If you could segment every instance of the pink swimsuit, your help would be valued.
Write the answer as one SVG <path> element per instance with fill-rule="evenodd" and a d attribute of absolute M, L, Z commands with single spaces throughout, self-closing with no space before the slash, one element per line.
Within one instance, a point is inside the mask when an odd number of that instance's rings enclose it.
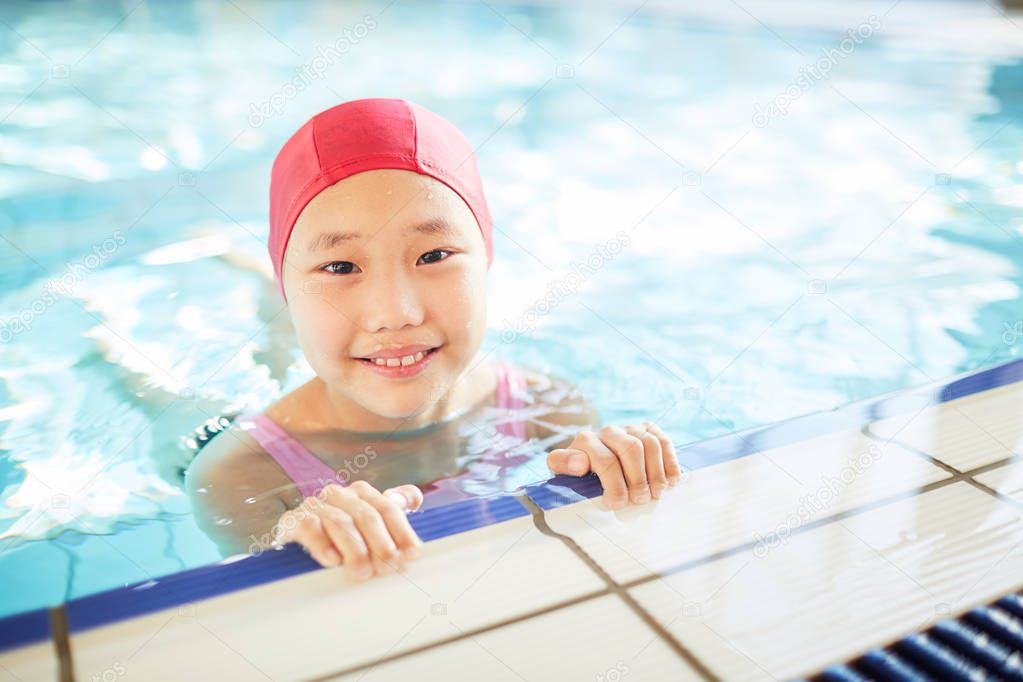
<path fill-rule="evenodd" d="M 328 466 L 265 414 L 260 412 L 240 414 L 234 422 L 253 437 L 274 459 L 296 484 L 303 497 L 315 496 L 323 487 L 330 483 L 346 485 L 345 479 Z M 498 408 L 511 409 L 519 408 L 525 403 L 521 397 L 525 390 L 525 379 L 515 367 L 502 361 L 493 361 L 498 377 L 496 392 L 496 403 Z M 499 424 L 496 430 L 525 442 L 525 422 L 520 420 Z"/>

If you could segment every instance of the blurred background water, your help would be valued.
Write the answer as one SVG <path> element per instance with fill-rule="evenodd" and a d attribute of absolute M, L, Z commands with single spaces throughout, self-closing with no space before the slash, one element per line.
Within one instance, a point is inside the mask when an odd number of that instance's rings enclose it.
<path fill-rule="evenodd" d="M 454 121 L 475 144 L 495 222 L 496 259 L 489 278 L 490 325 L 485 352 L 569 378 L 581 386 L 609 423 L 652 418 L 680 444 L 854 401 L 1016 357 L 1023 342 L 1023 47 L 1018 26 L 985 3 L 784 3 L 781 11 L 753 2 L 707 10 L 696 5 L 606 3 L 581 11 L 553 4 L 364 2 L 144 2 L 4 4 L 0 12 L 0 607 L 2 616 L 214 561 L 215 547 L 196 528 L 180 484 L 190 430 L 223 411 L 260 408 L 310 377 L 269 277 L 265 245 L 269 166 L 280 144 L 310 115 L 342 100 L 394 95 L 419 102 Z"/>

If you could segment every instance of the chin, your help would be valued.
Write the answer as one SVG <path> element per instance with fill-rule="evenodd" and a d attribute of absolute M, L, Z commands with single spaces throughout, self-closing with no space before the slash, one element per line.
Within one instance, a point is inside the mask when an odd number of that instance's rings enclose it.
<path fill-rule="evenodd" d="M 380 405 L 369 408 L 375 413 L 382 417 L 390 419 L 404 419 L 414 417 L 419 415 L 428 409 L 431 406 L 425 402 L 418 402 L 413 404 L 408 403 Z"/>

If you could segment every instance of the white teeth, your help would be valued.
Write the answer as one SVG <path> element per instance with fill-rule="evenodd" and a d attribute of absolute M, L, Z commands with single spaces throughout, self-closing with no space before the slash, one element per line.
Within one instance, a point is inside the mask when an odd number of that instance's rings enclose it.
<path fill-rule="evenodd" d="M 419 362 L 424 357 L 425 353 L 421 352 L 418 352 L 413 355 L 405 356 L 401 358 L 394 358 L 384 359 L 378 358 L 371 360 L 376 364 L 381 366 L 396 367 L 400 365 L 405 366 Z"/>

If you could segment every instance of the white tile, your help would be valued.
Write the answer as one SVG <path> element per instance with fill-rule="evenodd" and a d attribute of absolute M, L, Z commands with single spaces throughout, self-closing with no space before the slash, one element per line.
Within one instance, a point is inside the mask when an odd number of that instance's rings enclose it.
<path fill-rule="evenodd" d="M 1002 494 L 1012 498 L 1019 502 L 1023 503 L 1023 461 L 1015 461 L 1006 465 L 972 477 L 978 481 Z"/>
<path fill-rule="evenodd" d="M 30 680 L 54 680 L 59 679 L 59 667 L 57 661 L 55 647 L 51 641 L 43 642 L 0 653 L 0 682 L 20 682 Z"/>
<path fill-rule="evenodd" d="M 702 680 L 682 658 L 615 595 L 591 600 L 404 658 L 376 665 L 367 670 L 353 672 L 337 679 L 346 681 L 377 682 L 423 679 L 453 682 L 547 680 L 590 682 L 622 682 L 648 680 Z"/>
<path fill-rule="evenodd" d="M 999 387 L 927 408 L 879 421 L 871 425 L 871 432 L 885 438 L 891 438 L 924 452 L 961 471 L 965 471 L 1008 458 L 1014 453 L 1023 455 L 1023 382 Z"/>
<path fill-rule="evenodd" d="M 812 529 L 764 552 L 748 551 L 642 584 L 629 591 L 688 648 L 699 653 L 702 661 L 724 680 L 786 679 L 808 674 L 894 640 L 1018 588 L 1023 578 L 1023 519 L 1017 510 L 963 481 Z"/>
<path fill-rule="evenodd" d="M 691 472 L 685 481 L 669 491 L 658 502 L 614 512 L 604 511 L 595 500 L 584 501 L 547 512 L 550 527 L 573 538 L 618 581 L 623 583 L 751 542 L 771 543 L 795 529 L 843 511 L 912 490 L 950 475 L 895 444 L 884 444 L 865 437 L 858 430 L 847 430 L 755 454 Z"/>
<path fill-rule="evenodd" d="M 136 619 L 77 634 L 73 642 L 79 679 L 89 679 L 118 660 L 126 667 L 118 682 L 150 681 L 206 677 L 215 669 L 218 679 L 256 679 L 266 675 L 277 681 L 311 677 L 459 634 L 463 631 L 540 610 L 552 604 L 605 589 L 605 584 L 558 539 L 539 534 L 529 516 L 426 543 L 423 556 L 403 574 L 379 577 L 361 584 L 352 582 L 341 568 L 322 570 Z"/>

